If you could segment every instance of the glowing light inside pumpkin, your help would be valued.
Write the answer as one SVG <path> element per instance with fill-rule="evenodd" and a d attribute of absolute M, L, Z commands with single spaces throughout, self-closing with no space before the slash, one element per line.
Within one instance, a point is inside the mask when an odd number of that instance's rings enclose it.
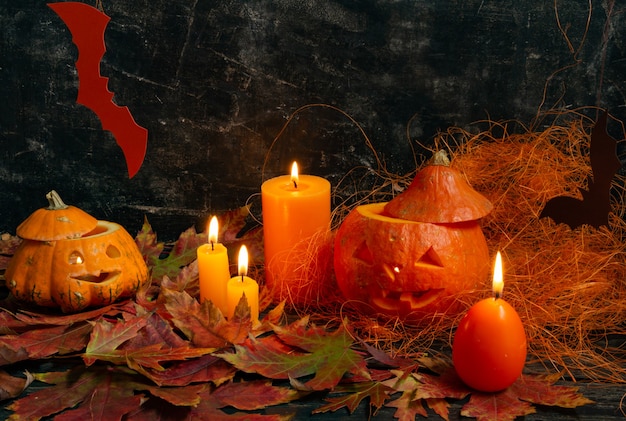
<path fill-rule="evenodd" d="M 295 188 L 297 188 L 297 183 L 299 182 L 298 167 L 296 162 L 294 161 L 292 165 L 291 174 L 291 180 L 294 185 Z"/>
<path fill-rule="evenodd" d="M 216 217 L 217 216 L 213 216 L 210 221 L 209 228 L 208 239 L 209 243 L 213 245 L 217 243 L 218 239 L 218 221 Z"/>
<path fill-rule="evenodd" d="M 70 265 L 82 264 L 83 263 L 83 259 L 81 255 L 77 252 L 72 252 L 69 257 L 68 262 Z"/>
<path fill-rule="evenodd" d="M 496 298 L 498 298 L 502 295 L 504 282 L 503 281 L 503 277 L 502 260 L 500 251 L 498 251 L 496 255 L 496 259 L 495 260 L 493 276 L 492 289 Z"/>
<path fill-rule="evenodd" d="M 245 245 L 242 245 L 238 257 L 238 273 L 242 278 L 247 275 L 248 263 L 248 254 L 247 249 Z"/>

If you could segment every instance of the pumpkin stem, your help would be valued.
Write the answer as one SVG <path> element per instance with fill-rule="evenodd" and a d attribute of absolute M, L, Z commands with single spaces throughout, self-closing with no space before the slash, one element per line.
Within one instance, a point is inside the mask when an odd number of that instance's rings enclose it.
<path fill-rule="evenodd" d="M 68 205 L 66 205 L 55 190 L 53 190 L 46 194 L 46 198 L 47 198 L 49 202 L 49 206 L 48 209 L 51 210 L 55 210 L 64 209 L 68 208 Z"/>
<path fill-rule="evenodd" d="M 432 160 L 431 165 L 442 165 L 448 167 L 450 166 L 450 161 L 445 150 L 438 150 L 433 156 Z"/>

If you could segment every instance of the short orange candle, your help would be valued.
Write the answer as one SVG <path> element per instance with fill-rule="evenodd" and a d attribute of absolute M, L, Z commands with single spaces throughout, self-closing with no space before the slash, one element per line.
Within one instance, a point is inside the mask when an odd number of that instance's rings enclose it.
<path fill-rule="evenodd" d="M 227 288 L 227 305 L 228 309 L 226 313 L 230 319 L 234 316 L 235 310 L 242 297 L 245 296 L 250 310 L 250 316 L 252 321 L 258 321 L 259 315 L 259 290 L 258 283 L 250 277 L 246 276 L 248 267 L 248 254 L 246 246 L 242 246 L 239 253 L 238 260 L 238 276 L 233 277 L 228 281 Z"/>
<path fill-rule="evenodd" d="M 482 300 L 471 307 L 461 320 L 454 337 L 452 355 L 455 368 L 457 373 L 463 382 L 475 390 L 486 392 L 494 392 L 504 390 L 516 381 L 521 374 L 525 363 L 527 352 L 527 341 L 523 325 L 515 309 L 502 299 L 503 281 L 501 255 L 497 252 L 493 281 L 494 297 Z"/>
<path fill-rule="evenodd" d="M 330 228 L 331 203 L 330 199 L 331 187 L 329 182 L 323 178 L 309 175 L 299 175 L 297 165 L 294 161 L 291 175 L 280 176 L 262 183 L 262 203 L 266 283 L 274 298 L 283 299 L 288 298 L 291 302 L 303 303 L 307 295 L 307 291 L 302 289 L 302 285 L 311 280 L 306 278 L 304 262 L 293 259 L 294 254 L 301 257 L 307 253 L 293 253 L 299 247 L 308 247 L 314 235 L 327 232 Z"/>
<path fill-rule="evenodd" d="M 225 316 L 227 308 L 227 303 L 226 296 L 227 286 L 230 276 L 228 256 L 226 247 L 218 242 L 218 223 L 217 219 L 214 215 L 210 221 L 208 238 L 210 243 L 200 246 L 197 250 L 199 276 L 200 298 L 201 302 L 209 299 Z"/>

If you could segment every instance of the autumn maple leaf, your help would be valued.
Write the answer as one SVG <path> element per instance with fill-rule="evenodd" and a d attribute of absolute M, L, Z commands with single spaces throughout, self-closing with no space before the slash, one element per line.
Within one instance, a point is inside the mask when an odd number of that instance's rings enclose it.
<path fill-rule="evenodd" d="M 0 336 L 0 365 L 5 365 L 28 359 L 37 359 L 49 357 L 56 354 L 63 354 L 80 351 L 85 347 L 92 327 L 87 323 L 80 323 L 67 326 L 53 326 L 43 327 L 27 331 L 19 335 L 8 335 Z"/>
<path fill-rule="evenodd" d="M 553 385 L 558 376 L 538 376 L 522 375 L 510 388 L 498 393 L 484 393 L 473 390 L 463 384 L 449 361 L 437 358 L 421 358 L 419 362 L 423 362 L 428 371 L 419 371 L 391 370 L 395 377 L 383 383 L 398 392 L 403 392 L 400 396 L 385 405 L 396 408 L 395 417 L 402 421 L 414 420 L 416 415 L 428 416 L 424 405 L 429 407 L 444 419 L 448 420 L 449 404 L 445 399 L 462 399 L 470 395 L 469 401 L 462 407 L 461 415 L 476 418 L 480 421 L 511 421 L 519 417 L 536 412 L 533 404 L 571 408 L 587 404 L 592 402 L 578 393 L 576 388 Z"/>
<path fill-rule="evenodd" d="M 257 373 L 271 379 L 295 379 L 314 374 L 313 378 L 306 382 L 305 386 L 311 390 L 321 390 L 333 388 L 348 373 L 357 374 L 369 379 L 364 359 L 360 354 L 351 349 L 352 339 L 343 325 L 333 332 L 310 324 L 307 316 L 285 327 L 274 326 L 274 335 L 258 338 L 250 338 L 244 343 L 235 346 L 235 353 L 225 353 L 218 355 L 242 371 Z"/>
<path fill-rule="evenodd" d="M 534 405 L 556 406 L 564 408 L 573 408 L 594 402 L 577 393 L 579 388 L 554 385 L 559 376 L 532 376 L 522 375 L 516 382 L 504 391 L 497 393 L 473 393 L 468 403 L 464 405 L 460 415 L 474 417 L 480 421 L 488 421 L 492 420 L 503 421 L 512 421 L 520 416 L 536 413 Z"/>
<path fill-rule="evenodd" d="M 165 276 L 175 280 L 181 270 L 197 259 L 196 251 L 199 246 L 208 242 L 207 232 L 197 233 L 193 226 L 182 232 L 176 241 L 166 247 L 164 243 L 158 242 L 156 234 L 145 217 L 141 231 L 137 235 L 135 240 L 148 266 L 151 270 L 151 278 L 158 285 Z M 232 261 L 234 261 L 234 254 L 238 251 L 240 243 L 245 242 L 248 248 L 252 261 L 258 262 L 262 261 L 263 240 L 262 235 L 262 230 L 258 228 L 249 231 L 243 236 L 237 237 L 246 224 L 246 219 L 250 212 L 248 205 L 237 209 L 226 212 L 218 216 L 221 222 L 219 240 L 227 246 Z"/>
<path fill-rule="evenodd" d="M 211 303 L 206 301 L 201 304 L 185 292 L 180 292 L 162 289 L 161 294 L 165 301 L 165 307 L 172 317 L 172 321 L 195 346 L 207 348 L 220 348 L 241 342 L 246 339 L 251 328 L 251 320 L 228 321 L 224 318 L 219 309 Z"/>
<path fill-rule="evenodd" d="M 374 415 L 381 408 L 390 395 L 394 390 L 380 382 L 374 381 L 367 382 L 353 383 L 338 386 L 332 391 L 342 396 L 326 398 L 324 399 L 329 403 L 318 408 L 313 411 L 314 414 L 330 411 L 335 411 L 341 408 L 346 407 L 351 414 L 364 399 L 369 399 L 370 405 L 375 408 Z"/>
<path fill-rule="evenodd" d="M 163 243 L 157 243 L 156 236 L 146 218 L 141 231 L 137 235 L 135 240 L 148 266 L 151 270 L 151 278 L 156 284 L 160 283 L 165 275 L 173 279 L 178 275 L 182 268 L 188 265 L 197 258 L 196 249 L 201 245 L 207 242 L 206 238 L 197 234 L 193 227 L 188 229 L 181 233 L 177 241 L 173 243 L 167 253 L 165 253 L 165 248 Z"/>
<path fill-rule="evenodd" d="M 165 343 L 143 343 L 134 347 L 128 346 L 121 348 L 121 346 L 139 335 L 140 330 L 144 328 L 151 319 L 151 313 L 144 313 L 127 319 L 123 321 L 111 322 L 104 320 L 100 320 L 94 325 L 90 340 L 86 347 L 83 359 L 88 366 L 99 360 L 111 362 L 120 365 L 125 364 L 140 372 L 144 372 L 147 368 L 159 371 L 164 369 L 161 364 L 168 361 L 179 361 L 202 356 L 210 353 L 213 349 L 197 348 L 191 347 L 186 343 L 174 348 Z"/>
<path fill-rule="evenodd" d="M 144 389 L 145 385 L 140 383 L 137 376 L 123 372 L 110 370 L 104 367 L 100 367 L 88 370 L 83 367 L 79 366 L 72 370 L 64 372 L 52 372 L 40 374 L 33 374 L 35 379 L 55 386 L 39 390 L 13 402 L 7 408 L 15 412 L 7 419 L 11 421 L 24 420 L 37 420 L 67 410 L 64 414 L 54 419 L 92 419 L 96 420 L 113 419 L 119 419 L 141 405 L 142 395 L 134 393 L 135 389 Z"/>

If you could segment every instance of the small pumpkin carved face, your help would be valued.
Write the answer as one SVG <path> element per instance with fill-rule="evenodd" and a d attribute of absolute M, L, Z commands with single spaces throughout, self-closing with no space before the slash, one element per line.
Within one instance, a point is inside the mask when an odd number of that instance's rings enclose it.
<path fill-rule="evenodd" d="M 360 306 L 365 313 L 382 313 L 414 322 L 437 314 L 457 312 L 463 309 L 458 300 L 462 294 L 473 291 L 479 283 L 487 278 L 489 271 L 489 254 L 487 245 L 478 220 L 489 212 L 493 206 L 488 200 L 469 186 L 458 172 L 450 168 L 446 155 L 438 152 L 433 163 L 421 170 L 407 189 L 388 203 L 379 203 L 357 206 L 345 219 L 335 235 L 334 264 L 336 279 L 345 298 L 364 303 Z"/>
<path fill-rule="evenodd" d="M 5 275 L 8 287 L 16 298 L 42 306 L 59 307 L 65 312 L 76 312 L 90 306 L 103 306 L 113 303 L 116 299 L 133 295 L 148 278 L 148 271 L 144 260 L 132 237 L 118 224 L 106 221 L 96 221 L 95 226 L 91 231 L 78 236 L 74 233 L 70 235 L 56 232 L 55 236 L 61 239 L 41 241 L 25 238 L 16 251 L 7 268 Z M 54 220 L 49 216 L 60 210 L 45 210 L 51 214 L 43 214 L 44 218 Z M 68 224 L 67 220 L 63 219 L 59 224 Z M 36 218 L 30 222 L 38 223 Z"/>

